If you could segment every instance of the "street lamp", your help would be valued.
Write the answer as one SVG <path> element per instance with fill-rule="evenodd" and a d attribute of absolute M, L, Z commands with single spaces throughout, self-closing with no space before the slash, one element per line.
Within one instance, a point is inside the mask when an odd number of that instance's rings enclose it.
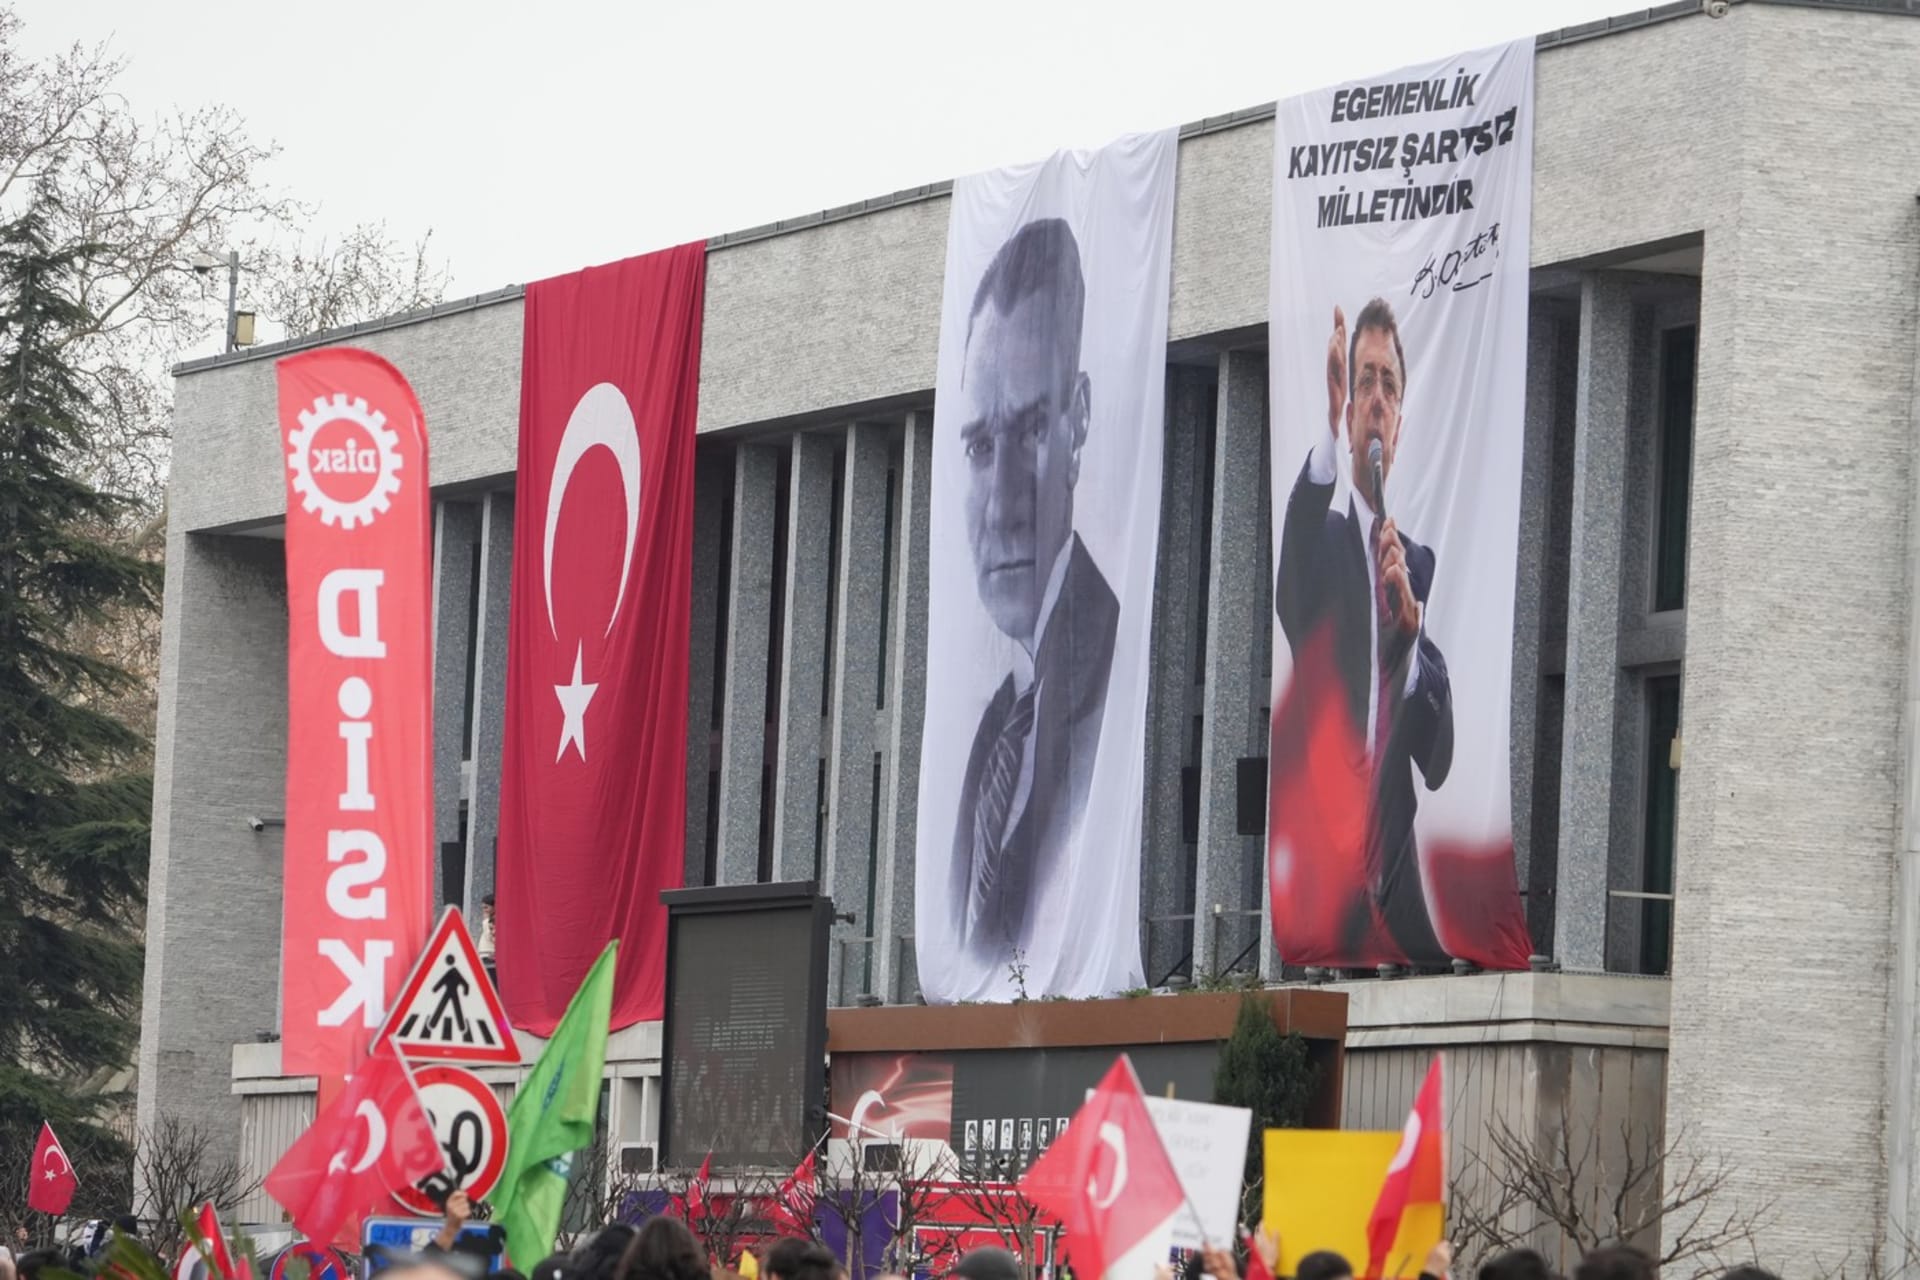
<path fill-rule="evenodd" d="M 198 255 L 190 265 L 195 274 L 204 277 L 223 266 L 227 268 L 229 286 L 224 350 L 230 353 L 242 346 L 252 346 L 256 340 L 254 330 L 255 312 L 237 310 L 237 290 L 239 275 L 239 263 L 237 250 L 229 250 L 224 261 L 216 255 L 204 253 Z"/>

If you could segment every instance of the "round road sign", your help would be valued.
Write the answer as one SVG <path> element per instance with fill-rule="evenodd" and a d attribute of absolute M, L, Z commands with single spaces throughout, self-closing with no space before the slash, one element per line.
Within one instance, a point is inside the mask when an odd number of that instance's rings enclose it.
<path fill-rule="evenodd" d="M 505 1162 L 507 1143 L 506 1114 L 491 1086 L 463 1067 L 434 1064 L 416 1067 L 413 1073 L 424 1107 L 431 1120 L 445 1160 L 443 1176 L 450 1176 L 453 1187 L 476 1199 L 484 1198 L 497 1183 Z M 437 1216 L 441 1212 L 418 1185 L 394 1192 L 394 1200 L 418 1214 Z"/>
<path fill-rule="evenodd" d="M 304 1262 L 308 1268 L 308 1280 L 352 1280 L 352 1271 L 336 1251 L 308 1240 L 299 1240 L 288 1246 L 274 1259 L 269 1272 L 269 1280 L 288 1280 L 290 1263 L 296 1260 Z"/>

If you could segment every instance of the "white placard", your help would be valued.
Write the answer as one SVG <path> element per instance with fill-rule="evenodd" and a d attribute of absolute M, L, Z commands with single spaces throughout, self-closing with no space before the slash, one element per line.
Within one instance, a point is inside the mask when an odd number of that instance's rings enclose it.
<path fill-rule="evenodd" d="M 1251 1116 L 1249 1109 L 1150 1096 L 1144 1099 L 1189 1200 L 1175 1218 L 1172 1243 L 1177 1248 L 1196 1249 L 1206 1244 L 1229 1249 L 1235 1237 Z"/>

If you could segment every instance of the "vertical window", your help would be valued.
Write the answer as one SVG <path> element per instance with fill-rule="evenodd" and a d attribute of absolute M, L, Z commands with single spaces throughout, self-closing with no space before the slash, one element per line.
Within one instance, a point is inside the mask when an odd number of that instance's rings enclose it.
<path fill-rule="evenodd" d="M 1685 607 L 1690 478 L 1693 439 L 1697 328 L 1691 325 L 1662 332 L 1659 367 L 1659 438 L 1653 606 L 1655 612 L 1677 610 Z"/>
<path fill-rule="evenodd" d="M 1642 898 L 1639 973 L 1666 974 L 1669 970 L 1673 915 L 1673 902 L 1678 770 L 1674 767 L 1673 749 L 1680 723 L 1680 675 L 1655 677 L 1647 680 L 1648 722 L 1645 792 L 1645 827 L 1640 891 L 1648 895 L 1669 895 L 1668 900 Z"/>

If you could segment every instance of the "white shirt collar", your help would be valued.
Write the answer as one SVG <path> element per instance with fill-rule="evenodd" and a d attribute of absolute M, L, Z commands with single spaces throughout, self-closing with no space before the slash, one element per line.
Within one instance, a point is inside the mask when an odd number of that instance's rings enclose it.
<path fill-rule="evenodd" d="M 1070 534 L 1058 554 L 1052 567 L 1037 620 L 1032 651 L 1017 643 L 1014 647 L 1013 674 L 1017 691 L 1023 691 L 1031 685 L 1035 677 L 1034 661 L 1057 605 L 1074 544 L 1074 535 Z"/>

